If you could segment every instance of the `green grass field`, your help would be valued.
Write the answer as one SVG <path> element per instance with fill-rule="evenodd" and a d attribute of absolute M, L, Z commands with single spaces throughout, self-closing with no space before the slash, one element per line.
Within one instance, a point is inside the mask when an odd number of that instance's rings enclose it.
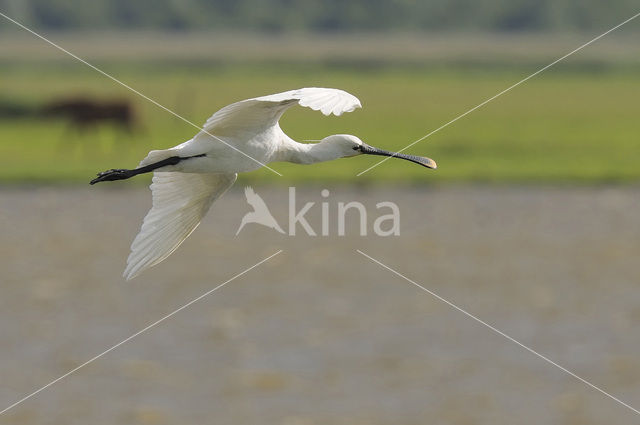
<path fill-rule="evenodd" d="M 281 178 L 265 169 L 244 175 L 246 182 L 351 182 L 432 183 L 465 181 L 534 183 L 539 182 L 605 183 L 614 182 L 636 182 L 640 177 L 640 118 L 640 72 L 634 68 L 619 69 L 613 68 L 584 70 L 562 64 L 529 81 L 409 149 L 407 152 L 432 157 L 441 167 L 435 172 L 399 160 L 390 160 L 359 177 L 354 176 L 378 161 L 378 157 L 360 157 L 309 166 L 276 163 L 271 166 L 285 176 Z M 192 63 L 180 66 L 151 62 L 135 65 L 102 65 L 106 70 L 162 104 L 199 124 L 220 107 L 237 100 L 305 86 L 325 86 L 346 89 L 360 98 L 364 108 L 337 118 L 300 108 L 293 108 L 284 116 L 281 125 L 295 140 L 318 139 L 333 133 L 353 133 L 371 145 L 391 150 L 400 149 L 535 71 L 536 67 L 523 66 L 516 68 L 491 67 L 431 69 L 427 66 L 390 67 L 307 65 Z M 109 168 L 132 168 L 151 149 L 167 148 L 191 138 L 197 130 L 85 66 L 71 60 L 52 64 L 34 62 L 0 67 L 0 87 L 4 98 L 37 104 L 56 97 L 82 93 L 105 97 L 127 97 L 135 103 L 143 129 L 132 137 L 106 126 L 93 133 L 73 134 L 63 122 L 21 119 L 0 121 L 0 183 L 35 182 L 88 182 L 96 172 Z"/>

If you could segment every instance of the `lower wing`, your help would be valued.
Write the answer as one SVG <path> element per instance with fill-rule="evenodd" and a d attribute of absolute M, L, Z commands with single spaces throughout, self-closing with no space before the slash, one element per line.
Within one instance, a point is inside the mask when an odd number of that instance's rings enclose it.
<path fill-rule="evenodd" d="M 237 174 L 190 173 L 172 172 L 155 172 L 151 186 L 153 201 L 153 206 L 145 217 L 140 231 L 131 245 L 131 250 L 124 273 L 124 277 L 129 280 L 168 257 L 193 232 L 209 209 L 213 202 L 219 197 L 235 182 Z"/>

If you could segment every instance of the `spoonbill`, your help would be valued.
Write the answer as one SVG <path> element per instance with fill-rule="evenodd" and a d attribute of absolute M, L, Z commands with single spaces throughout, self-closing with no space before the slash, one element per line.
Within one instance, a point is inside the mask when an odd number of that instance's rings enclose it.
<path fill-rule="evenodd" d="M 219 110 L 206 121 L 201 131 L 188 141 L 167 150 L 151 150 L 135 169 L 111 169 L 100 173 L 89 183 L 127 179 L 142 173 L 154 172 L 150 188 L 152 192 L 152 207 L 145 217 L 140 231 L 133 241 L 124 276 L 128 281 L 167 258 L 196 228 L 213 203 L 236 181 L 237 173 L 255 170 L 271 162 L 285 161 L 302 164 L 309 164 L 364 154 L 401 158 L 434 170 L 437 164 L 430 158 L 391 152 L 370 146 L 355 136 L 342 134 L 328 136 L 317 143 L 298 143 L 286 135 L 279 126 L 279 119 L 288 108 L 296 104 L 320 111 L 326 116 L 333 114 L 337 116 L 361 107 L 361 102 L 354 96 L 340 89 L 312 87 L 298 89 L 236 102 Z"/>

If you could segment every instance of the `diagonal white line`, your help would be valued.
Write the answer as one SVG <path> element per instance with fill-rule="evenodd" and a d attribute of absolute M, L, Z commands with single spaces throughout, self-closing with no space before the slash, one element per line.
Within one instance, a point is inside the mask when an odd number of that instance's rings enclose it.
<path fill-rule="evenodd" d="M 203 128 L 166 107 L 123 82 L 106 72 L 100 69 L 48 39 L 5 14 L 0 11 L 0 15 L 18 26 L 72 57 L 122 86 L 148 101 L 194 127 L 203 132 L 250 159 L 278 175 L 282 177 L 282 174 L 276 171 L 265 164 L 259 161 L 237 148 L 231 145 L 220 138 L 212 134 Z"/>
<path fill-rule="evenodd" d="M 97 355 L 73 369 L 12 404 L 1 411 L 0 414 L 1 415 L 63 379 L 79 370 L 131 340 L 188 307 L 214 292 L 239 277 L 243 275 L 274 257 L 283 251 L 279 250 L 266 258 L 232 277 L 226 281 L 203 294 L 149 325 Z"/>
<path fill-rule="evenodd" d="M 631 21 L 640 16 L 640 12 L 639 12 L 626 20 L 575 49 L 530 75 L 500 92 L 460 115 L 413 142 L 398 151 L 400 153 L 427 138 L 474 111 L 478 109 L 504 94 L 546 70 L 561 61 L 577 52 L 593 43 L 612 32 Z M 363 171 L 357 174 L 358 177 L 393 157 L 386 157 Z"/>
<path fill-rule="evenodd" d="M 512 342 L 518 345 L 531 353 L 575 378 L 606 396 L 640 415 L 640 411 L 619 399 L 595 385 L 562 366 L 503 332 L 449 301 L 440 296 L 388 266 L 368 255 L 360 250 L 355 250 L 360 254 L 374 262 L 410 283 L 472 319 Z"/>

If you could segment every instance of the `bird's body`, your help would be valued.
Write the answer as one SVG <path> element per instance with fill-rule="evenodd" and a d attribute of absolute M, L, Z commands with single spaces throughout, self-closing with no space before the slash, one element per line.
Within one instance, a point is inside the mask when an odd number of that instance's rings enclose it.
<path fill-rule="evenodd" d="M 430 168 L 436 168 L 435 162 L 427 158 L 389 152 L 366 145 L 357 137 L 349 135 L 335 135 L 327 137 L 318 143 L 298 143 L 287 136 L 279 126 L 278 121 L 287 108 L 296 104 L 320 111 L 326 115 L 340 115 L 362 106 L 355 96 L 341 90 L 322 88 L 304 88 L 241 101 L 224 107 L 207 120 L 202 130 L 193 138 L 170 149 L 151 151 L 135 170 L 109 170 L 99 174 L 91 183 L 129 178 L 142 173 L 154 171 L 152 186 L 153 206 L 145 218 L 140 232 L 135 238 L 124 275 L 130 279 L 169 256 L 198 225 L 214 201 L 232 185 L 238 173 L 256 170 L 272 162 L 285 161 L 302 164 L 309 164 L 362 154 L 390 156 L 408 160 Z"/>

